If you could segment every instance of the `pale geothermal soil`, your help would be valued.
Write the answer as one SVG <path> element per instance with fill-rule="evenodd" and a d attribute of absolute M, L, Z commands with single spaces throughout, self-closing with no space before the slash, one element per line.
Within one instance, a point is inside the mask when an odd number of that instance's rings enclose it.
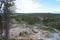
<path fill-rule="evenodd" d="M 22 39 L 26 40 L 24 39 L 28 40 L 31 39 L 36 40 L 40 39 L 47 40 L 46 37 L 48 35 L 52 35 L 50 36 L 54 35 L 50 32 L 46 30 L 41 29 L 36 26 L 29 26 L 31 25 L 26 26 L 25 24 L 21 25 L 15 25 L 15 27 L 10 29 L 9 34 L 9 38 L 12 39 L 12 38 L 18 40 L 18 39 Z M 23 36 L 19 36 L 19 33 L 22 32 L 26 32 L 26 31 L 30 34 Z"/>

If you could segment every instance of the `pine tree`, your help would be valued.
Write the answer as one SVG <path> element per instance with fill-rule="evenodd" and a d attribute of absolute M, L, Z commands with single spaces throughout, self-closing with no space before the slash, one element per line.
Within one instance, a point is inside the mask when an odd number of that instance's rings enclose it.
<path fill-rule="evenodd" d="M 4 37 L 5 37 L 5 40 L 8 40 L 9 37 L 9 20 L 10 20 L 10 16 L 9 16 L 11 12 L 10 9 L 15 4 L 13 2 L 14 0 L 0 0 L 0 2 L 1 4 L 0 4 L 0 11 L 1 11 L 1 13 L 3 13 L 4 29 L 5 31 L 4 31 Z M 3 5 L 5 5 L 3 6 Z M 2 8 L 3 8 L 3 9 Z M 2 9 L 2 10 L 1 10 Z"/>

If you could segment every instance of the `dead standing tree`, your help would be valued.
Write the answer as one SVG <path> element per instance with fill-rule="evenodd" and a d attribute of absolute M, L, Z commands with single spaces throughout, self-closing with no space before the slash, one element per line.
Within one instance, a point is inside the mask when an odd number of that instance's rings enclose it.
<path fill-rule="evenodd" d="M 0 37 L 2 37 L 3 30 L 2 19 L 2 15 L 0 15 Z"/>
<path fill-rule="evenodd" d="M 3 3 L 3 2 L 4 1 L 0 0 L 0 37 L 2 37 L 3 30 L 3 26 L 2 19 L 3 21 L 2 14 L 2 9 L 1 11 Z"/>
<path fill-rule="evenodd" d="M 13 5 L 13 1 L 12 3 L 13 0 L 0 0 L 0 10 L 1 12 L 3 11 L 3 20 L 4 22 L 3 21 L 4 29 L 4 36 L 5 40 L 8 40 L 9 36 L 9 22 L 10 16 L 8 15 L 12 12 L 10 12 L 10 7 L 14 6 Z M 2 10 L 1 10 L 2 8 L 3 7 L 3 10 Z M 3 5 L 4 5 L 5 6 L 3 6 Z"/>
<path fill-rule="evenodd" d="M 3 8 L 4 13 L 3 11 L 3 17 L 4 19 L 3 18 L 4 24 L 4 36 L 5 40 L 8 40 L 8 36 L 9 30 L 9 11 L 7 11 L 8 9 L 7 4 L 8 4 L 7 0 L 1 0 L 0 10 L 1 8 L 2 10 L 2 6 L 4 3 L 4 10 Z M 2 11 L 1 9 L 0 11 Z M 2 31 L 2 27 L 1 30 Z M 2 32 L 0 33 L 2 34 Z M 1 23 L 2 25 L 2 22 Z"/>

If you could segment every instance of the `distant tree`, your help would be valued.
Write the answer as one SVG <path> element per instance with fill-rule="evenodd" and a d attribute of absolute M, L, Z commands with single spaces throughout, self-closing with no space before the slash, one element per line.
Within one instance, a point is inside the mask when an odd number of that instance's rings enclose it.
<path fill-rule="evenodd" d="M 43 23 L 48 26 L 54 26 L 55 24 L 55 17 L 53 16 L 48 16 L 44 17 Z"/>

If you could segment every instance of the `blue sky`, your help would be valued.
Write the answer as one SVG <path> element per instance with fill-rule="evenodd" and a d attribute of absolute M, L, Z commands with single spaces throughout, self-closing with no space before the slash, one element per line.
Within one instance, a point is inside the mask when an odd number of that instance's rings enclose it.
<path fill-rule="evenodd" d="M 15 1 L 16 3 L 15 2 L 16 8 L 16 12 L 21 13 L 49 13 L 47 12 L 54 13 L 60 13 L 60 0 L 17 0 Z"/>

